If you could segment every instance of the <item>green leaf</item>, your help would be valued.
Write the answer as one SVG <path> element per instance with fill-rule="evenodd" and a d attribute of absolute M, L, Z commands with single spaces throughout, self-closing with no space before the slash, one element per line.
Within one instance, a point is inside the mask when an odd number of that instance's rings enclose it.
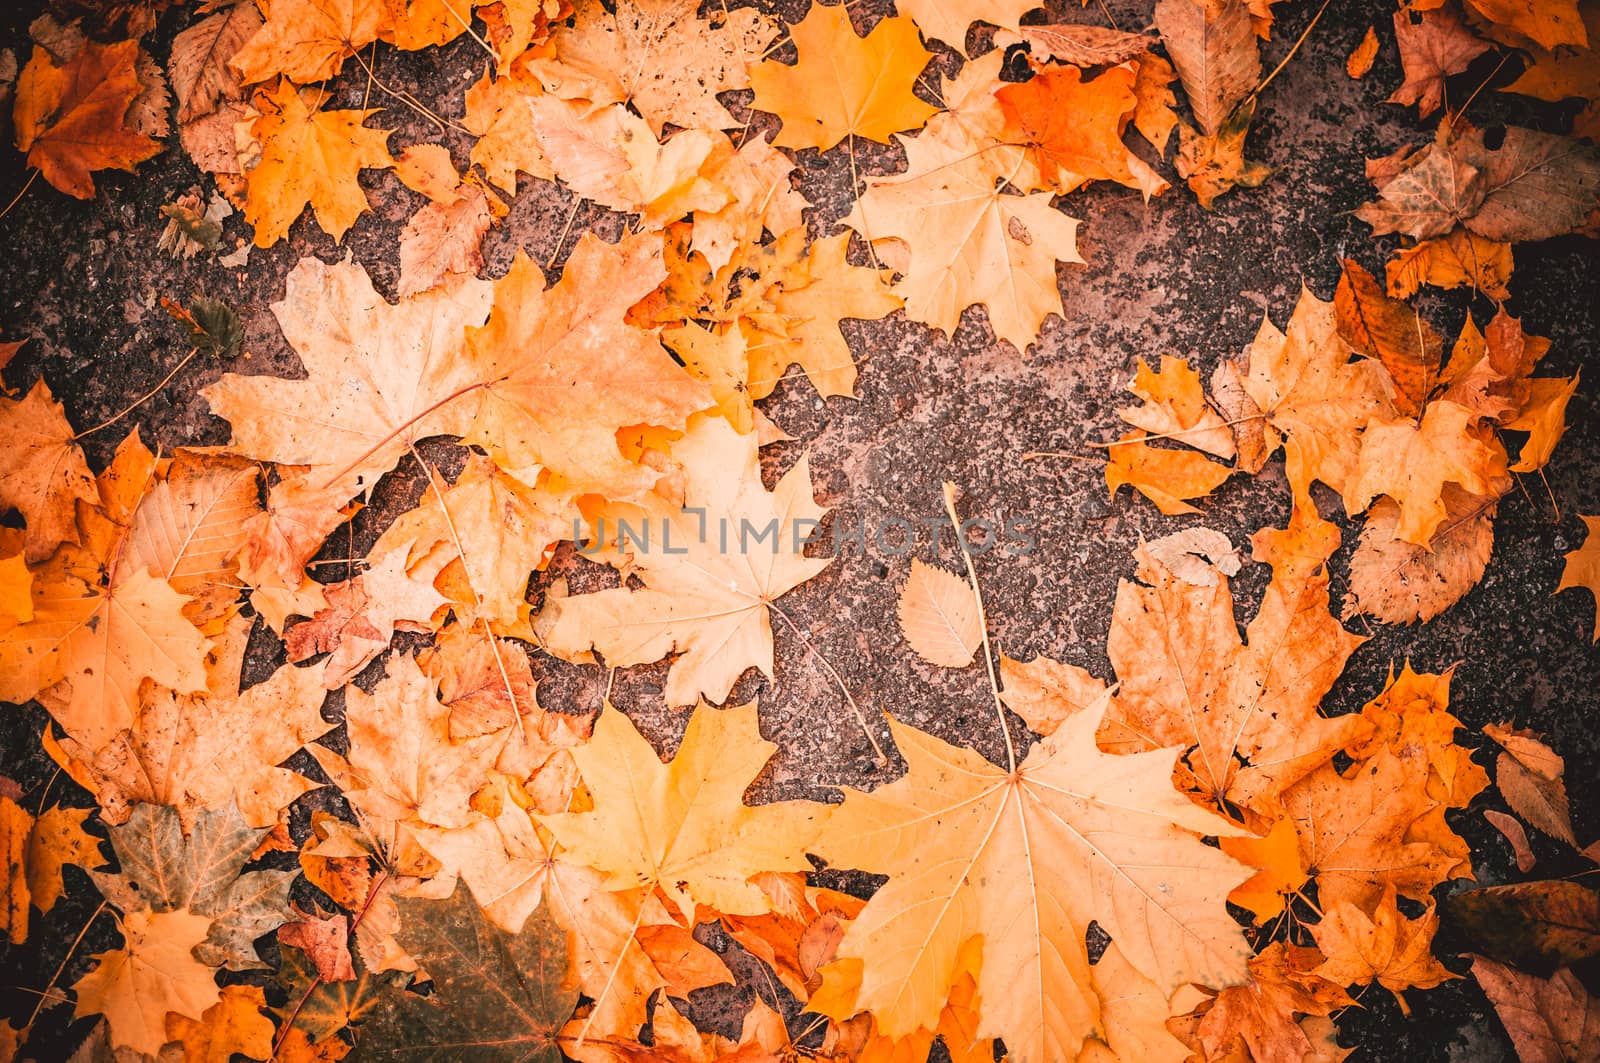
<path fill-rule="evenodd" d="M 577 990 L 562 988 L 567 969 L 566 936 L 542 906 L 514 936 L 490 924 L 464 884 L 459 881 L 449 900 L 398 898 L 402 924 L 395 936 L 434 981 L 433 995 L 428 998 L 403 990 L 387 993 L 362 1032 L 361 1059 L 395 1060 L 448 1059 L 465 1063 L 559 1063 L 563 1059 L 555 1037 L 575 1008 Z"/>
<path fill-rule="evenodd" d="M 143 910 L 166 912 L 182 909 L 213 919 L 207 939 L 195 951 L 195 958 L 207 964 L 237 970 L 264 968 L 253 948 L 253 940 L 271 931 L 292 917 L 287 900 L 294 871 L 241 872 L 267 830 L 248 828 L 236 806 L 197 813 L 186 838 L 178 811 L 171 806 L 137 804 L 127 822 L 107 830 L 121 869 L 120 873 L 91 872 L 105 899 L 124 912 Z"/>

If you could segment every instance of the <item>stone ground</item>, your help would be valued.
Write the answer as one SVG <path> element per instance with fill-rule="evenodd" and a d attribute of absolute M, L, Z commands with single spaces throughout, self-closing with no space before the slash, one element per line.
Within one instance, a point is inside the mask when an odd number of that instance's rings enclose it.
<path fill-rule="evenodd" d="M 1198 521 L 1164 517 L 1142 499 L 1108 498 L 1096 463 L 1027 456 L 1040 450 L 1081 454 L 1120 431 L 1114 412 L 1138 356 L 1189 355 L 1202 373 L 1249 342 L 1264 312 L 1284 325 L 1302 283 L 1329 299 L 1346 254 L 1378 273 L 1390 247 L 1349 213 L 1371 195 L 1362 160 L 1428 138 L 1432 128 L 1383 99 L 1401 80 L 1387 2 L 1335 3 L 1261 100 L 1251 153 L 1278 171 L 1263 188 L 1232 193 L 1206 213 L 1182 187 L 1145 205 L 1135 191 L 1103 185 L 1064 198 L 1088 266 L 1059 268 L 1067 319 L 1052 318 L 1027 353 L 992 341 L 982 310 L 970 311 L 951 338 L 896 316 L 845 327 L 862 368 L 858 400 L 820 400 L 803 379 L 781 385 L 765 410 L 797 439 L 768 449 L 771 477 L 809 450 L 819 499 L 845 524 L 940 517 L 940 483 L 960 484 L 963 514 L 1028 521 L 1039 546 L 1030 557 L 977 557 L 995 642 L 1014 658 L 1050 655 L 1111 678 L 1104 648 L 1118 580 L 1132 573 L 1131 547 Z M 184 155 L 171 149 L 133 175 L 101 173 L 97 198 L 79 203 L 38 183 L 0 223 L 0 339 L 32 338 L 5 376 L 14 388 L 43 374 L 77 426 L 96 424 L 154 386 L 186 351 L 159 299 L 204 292 L 240 310 L 248 353 L 231 369 L 291 376 L 301 371 L 268 309 L 300 257 L 354 254 L 391 298 L 398 277 L 397 232 L 422 200 L 379 171 L 362 176 L 374 206 L 339 247 L 303 218 L 287 240 L 231 271 L 207 257 L 176 263 L 157 250 L 161 205 L 202 182 Z M 1374 627 L 1325 706 L 1330 714 L 1354 710 L 1380 689 L 1390 666 L 1456 670 L 1453 709 L 1471 730 L 1506 718 L 1544 732 L 1567 763 L 1579 839 L 1599 835 L 1600 653 L 1589 640 L 1594 603 L 1581 591 L 1552 597 L 1564 554 L 1583 538 L 1577 514 L 1600 512 L 1600 427 L 1594 382 L 1585 382 L 1569 408 L 1570 429 L 1544 481 L 1529 477 L 1502 503 L 1494 559 L 1481 586 L 1426 627 Z M 917 660 L 898 635 L 893 606 L 911 557 L 874 544 L 845 556 L 780 603 L 870 711 L 881 709 L 946 739 L 1003 757 L 982 669 L 938 670 Z M 780 749 L 750 798 L 826 797 L 836 784 L 875 785 L 901 770 L 877 767 L 865 737 L 822 665 L 778 622 L 777 683 L 747 676 L 735 698 L 760 698 L 763 731 Z M 1368 1060 L 1495 1060 L 1511 1051 L 1482 994 L 1469 979 L 1411 995 L 1409 1019 L 1378 989 L 1340 1017 L 1341 1039 Z M 1555 342 L 1541 372 L 1568 374 L 1593 361 L 1600 320 L 1594 244 L 1573 238 L 1517 248 L 1511 312 Z M 623 219 L 525 177 L 507 219 L 486 240 L 487 275 L 501 275 L 518 249 L 557 262 L 585 227 L 616 236 Z M 117 427 L 85 441 L 92 465 L 102 467 L 127 428 L 164 449 L 226 442 L 229 430 L 198 395 L 225 367 L 197 360 Z M 377 77 L 455 118 L 482 59 L 468 41 L 411 56 L 380 51 Z M 69 869 L 69 895 L 26 946 L 0 953 L 20 986 L 37 988 L 57 966 L 98 898 L 84 877 Z M 1288 517 L 1280 461 L 1255 478 L 1232 480 L 1201 505 L 1204 521 L 1243 545 L 1254 530 Z M 36 704 L 0 714 L 0 769 L 35 796 L 54 771 L 37 742 L 46 717 Z M 814 235 L 827 234 L 849 207 L 851 159 L 844 148 L 798 157 Z M 687 716 L 661 707 L 662 665 L 619 674 L 614 699 L 665 754 L 676 746 Z M 414 468 L 391 479 L 324 557 L 361 553 L 422 488 Z M 1451 822 L 1472 844 L 1480 884 L 1504 882 L 1514 873 L 1508 845 L 1480 817 L 1493 792 Z M 546 706 L 582 711 L 598 706 L 606 673 L 540 659 Z M 422 140 L 444 142 L 464 166 L 469 138 L 439 128 L 372 90 L 395 149 Z M 760 983 L 731 949 L 739 986 L 697 993 L 693 1009 L 704 1024 L 730 1032 Z M 1562 111 L 1488 89 L 1471 104 L 1472 120 L 1561 128 Z M 1284 4 L 1263 60 L 1274 67 L 1311 19 L 1313 4 Z M 1471 302 L 1464 292 L 1424 295 L 1423 312 L 1453 337 Z M 1383 42 L 1374 70 L 1359 83 L 1344 74 L 1344 58 L 1372 23 Z M 73 954 L 60 981 L 69 985 L 115 937 L 102 919 Z M 0 43 L 22 56 L 36 0 L 0 13 Z M 34 1043 L 47 1059 L 68 1051 L 87 1025 L 44 1022 Z M 1240 621 L 1252 616 L 1269 572 L 1249 563 L 1235 582 Z M 534 584 L 535 601 L 553 574 L 596 587 L 606 575 L 566 555 Z M 898 148 L 861 143 L 855 162 L 864 173 L 889 173 L 903 162 Z M 1540 876 L 1580 873 L 1586 864 L 1535 837 Z M 368 79 L 352 62 L 329 106 L 362 106 Z M 0 148 L 0 192 L 7 200 L 27 177 L 18 153 Z M 1108 10 L 1124 30 L 1146 25 L 1147 3 L 1118 0 Z M 171 12 L 147 41 L 159 61 L 187 16 Z M 1492 57 L 1451 83 L 1452 99 L 1464 99 L 1494 69 Z M 923 530 L 910 555 L 957 566 L 947 533 L 937 553 Z M 282 660 L 276 640 L 258 639 L 251 665 L 259 678 Z M 1347 544 L 1333 562 L 1337 604 L 1356 530 L 1339 516 Z M 1103 22 L 1105 8 L 1053 10 L 1063 20 Z M 1436 946 L 1449 965 L 1461 941 L 1447 924 Z M 857 3 L 857 28 L 869 26 L 889 5 Z M 62 778 L 56 793 L 73 805 L 91 800 Z M 249 234 L 238 215 L 227 222 L 225 244 Z M 295 811 L 300 830 L 320 799 L 314 792 Z M 1461 739 L 1492 759 L 1488 740 L 1467 731 Z M 14 995 L 5 1012 L 24 1016 L 32 1000 Z M 791 21 L 804 14 L 803 0 L 777 5 Z M 337 694 L 324 712 L 338 720 L 343 702 Z M 572 213 L 574 235 L 556 244 Z M 1490 84 L 1510 81 L 1515 61 Z M 292 765 L 316 771 L 304 753 Z"/>

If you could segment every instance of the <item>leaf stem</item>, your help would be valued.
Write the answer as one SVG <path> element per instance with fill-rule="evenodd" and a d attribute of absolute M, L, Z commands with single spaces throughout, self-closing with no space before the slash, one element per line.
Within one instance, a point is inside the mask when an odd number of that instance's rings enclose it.
<path fill-rule="evenodd" d="M 995 670 L 984 602 L 973 562 L 962 537 L 961 524 L 955 509 L 956 484 L 947 480 L 943 485 L 943 502 L 955 532 L 957 550 L 964 562 L 978 611 L 986 669 L 994 700 L 998 724 L 1005 741 L 1009 772 L 1015 773 L 1017 769 L 1017 755 L 1015 744 L 1006 721 L 1004 704 L 1001 698 L 997 675 Z"/>
<path fill-rule="evenodd" d="M 200 347 L 194 347 L 183 360 L 162 379 L 154 388 L 105 421 L 72 437 L 74 442 L 82 439 L 114 424 L 162 390 L 199 352 Z"/>

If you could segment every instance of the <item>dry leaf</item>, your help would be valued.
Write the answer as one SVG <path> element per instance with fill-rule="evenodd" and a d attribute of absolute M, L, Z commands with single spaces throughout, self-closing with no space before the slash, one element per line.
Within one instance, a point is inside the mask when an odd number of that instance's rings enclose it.
<path fill-rule="evenodd" d="M 1157 0 L 1154 18 L 1168 52 L 1184 86 L 1198 126 L 1206 134 L 1215 136 L 1238 104 L 1254 89 L 1262 72 L 1248 6 L 1243 0 Z"/>
<path fill-rule="evenodd" d="M 1593 1063 L 1600 1058 L 1600 1002 L 1591 996 L 1571 970 L 1563 969 L 1547 980 L 1524 974 L 1477 956 L 1471 970 L 1494 1006 L 1523 1063 Z"/>
<path fill-rule="evenodd" d="M 1420 116 L 1425 118 L 1441 106 L 1446 88 L 1445 77 L 1463 72 L 1474 58 L 1489 50 L 1489 44 L 1468 31 L 1453 7 L 1439 7 L 1432 9 L 1397 10 L 1393 17 L 1396 38 L 1405 79 L 1403 84 L 1392 93 L 1387 101 L 1404 105 L 1417 103 Z"/>
<path fill-rule="evenodd" d="M 750 84 L 756 94 L 752 107 L 778 115 L 784 124 L 772 143 L 780 147 L 829 149 L 851 135 L 886 143 L 892 133 L 921 127 L 936 110 L 913 95 L 912 88 L 931 55 L 921 46 L 916 27 L 909 18 L 893 17 L 880 20 L 865 38 L 855 35 L 848 7 L 814 5 L 803 21 L 789 27 L 799 58 L 797 65 L 786 66 L 770 58 L 750 69 Z"/>
<path fill-rule="evenodd" d="M 982 639 L 981 620 L 972 590 L 960 576 L 913 559 L 909 578 L 899 592 L 897 610 L 901 631 L 914 651 L 928 663 L 951 668 L 962 668 L 971 664 Z"/>
<path fill-rule="evenodd" d="M 1379 42 L 1374 26 L 1369 26 L 1362 39 L 1350 53 L 1346 60 L 1346 73 L 1353 79 L 1359 80 L 1365 76 L 1371 69 L 1379 49 Z"/>
<path fill-rule="evenodd" d="M 1600 516 L 1580 516 L 1586 527 L 1584 542 L 1581 546 L 1565 554 L 1562 577 L 1556 592 L 1571 589 L 1584 589 L 1589 591 L 1595 600 L 1596 619 L 1593 640 L 1600 643 Z"/>
<path fill-rule="evenodd" d="M 1515 817 L 1495 810 L 1484 810 L 1484 816 L 1506 839 L 1513 849 L 1518 870 L 1525 874 L 1532 870 L 1537 862 L 1522 824 Z"/>

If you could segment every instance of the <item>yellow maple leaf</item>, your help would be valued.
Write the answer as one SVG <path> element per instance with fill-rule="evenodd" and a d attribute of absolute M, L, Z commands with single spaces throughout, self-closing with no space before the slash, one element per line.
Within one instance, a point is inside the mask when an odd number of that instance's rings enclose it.
<path fill-rule="evenodd" d="M 803 456 L 769 493 L 762 484 L 756 435 L 739 435 L 721 417 L 700 419 L 670 451 L 684 469 L 683 505 L 654 501 L 642 506 L 610 506 L 590 513 L 602 535 L 607 559 L 639 579 L 642 589 L 622 587 L 564 598 L 551 593 L 534 627 L 547 651 L 571 661 L 591 661 L 596 650 L 615 668 L 650 662 L 676 652 L 664 694 L 669 705 L 692 705 L 701 697 L 724 701 L 741 675 L 752 666 L 773 677 L 772 602 L 826 568 L 832 558 L 803 556 L 804 541 L 825 512 L 813 502 L 809 461 Z"/>
<path fill-rule="evenodd" d="M 212 919 L 182 908 L 164 912 L 133 911 L 123 914 L 120 928 L 124 938 L 123 948 L 94 955 L 96 966 L 74 984 L 76 1016 L 104 1014 L 109 1025 L 111 1043 L 155 1056 L 166 1042 L 168 1013 L 196 1020 L 221 999 L 211 969 L 194 958 L 190 951 L 206 939 Z"/>
<path fill-rule="evenodd" d="M 1077 221 L 1052 208 L 1050 194 L 1009 195 L 1000 185 L 1032 165 L 1022 147 L 1000 144 L 974 152 L 969 136 L 957 125 L 942 124 L 915 138 L 902 138 L 908 165 L 905 174 L 872 179 L 844 222 L 873 244 L 886 263 L 903 273 L 893 291 L 904 298 L 907 316 L 952 334 L 967 306 L 984 303 L 994 335 L 1022 350 L 1034 341 L 1046 316 L 1065 313 L 1056 278 L 1056 262 L 1083 263 L 1076 246 Z"/>
<path fill-rule="evenodd" d="M 229 63 L 245 83 L 265 82 L 277 74 L 305 86 L 336 76 L 345 59 L 377 39 L 385 25 L 385 5 L 364 0 L 272 0 L 266 7 L 267 18 L 235 54 Z"/>
<path fill-rule="evenodd" d="M 718 93 L 749 87 L 746 66 L 757 62 L 778 28 L 775 18 L 751 9 L 717 10 L 711 19 L 697 18 L 698 4 L 692 0 L 620 0 L 611 11 L 598 0 L 577 3 L 573 24 L 553 36 L 554 56 L 533 58 L 526 66 L 543 82 L 545 90 L 564 99 L 582 99 L 593 105 L 627 102 L 635 108 L 657 137 L 668 123 L 687 129 L 722 130 L 738 124 L 716 98 Z"/>
<path fill-rule="evenodd" d="M 255 229 L 255 246 L 270 247 L 287 235 L 289 228 L 309 204 L 322 230 L 339 241 L 361 213 L 370 208 L 356 175 L 362 168 L 383 168 L 393 165 L 387 146 L 389 131 L 364 128 L 363 122 L 377 110 L 313 110 L 304 92 L 284 78 L 273 88 L 257 90 L 253 103 L 259 115 L 250 126 L 251 135 L 261 146 L 261 156 L 246 173 L 245 218 Z"/>
<path fill-rule="evenodd" d="M 1238 834 L 1228 822 L 1201 809 L 1171 787 L 1174 749 L 1119 756 L 1099 752 L 1094 737 L 1106 710 L 1104 704 L 1071 716 L 1011 771 L 892 720 L 893 737 L 910 767 L 906 777 L 870 793 L 851 791 L 829 821 L 816 849 L 830 864 L 889 874 L 839 945 L 839 957 L 864 964 L 856 1006 L 872 1011 L 881 1029 L 892 1037 L 935 1025 L 955 976 L 959 945 L 974 933 L 983 935 L 978 1036 L 1000 1036 L 1018 1063 L 1071 1059 L 1099 1025 L 1102 1008 L 1083 939 L 1091 919 L 1109 931 L 1129 963 L 1165 993 L 1188 981 L 1220 986 L 1244 979 L 1249 949 L 1223 903 L 1229 891 L 1250 874 L 1247 868 L 1201 841 L 1199 835 Z"/>
<path fill-rule="evenodd" d="M 784 148 L 827 150 L 851 135 L 886 143 L 892 133 L 921 127 L 937 109 L 917 98 L 911 90 L 931 55 L 922 47 L 915 24 L 905 17 L 883 18 L 865 38 L 855 35 L 846 3 L 830 7 L 815 4 L 804 20 L 789 29 L 800 60 L 791 67 L 769 59 L 750 69 L 750 83 L 755 92 L 754 108 L 778 115 L 784 123 L 773 143 Z"/>
<path fill-rule="evenodd" d="M 0 398 L 0 451 L 8 455 L 5 467 L 0 472 L 0 507 L 18 510 L 25 522 L 26 561 L 45 561 L 61 542 L 77 542 L 76 505 L 79 500 L 92 505 L 98 500 L 94 480 L 63 409 L 41 377 L 22 399 Z"/>

